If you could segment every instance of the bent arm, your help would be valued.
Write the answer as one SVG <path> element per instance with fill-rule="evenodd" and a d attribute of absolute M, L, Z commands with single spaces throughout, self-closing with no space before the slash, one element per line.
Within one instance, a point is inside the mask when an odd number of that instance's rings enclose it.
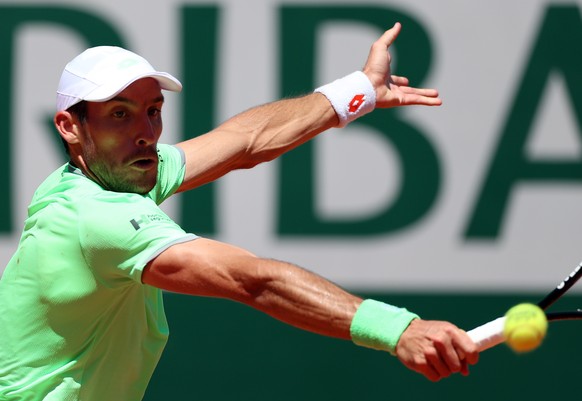
<path fill-rule="evenodd" d="M 317 275 L 291 264 L 274 260 L 260 258 L 242 249 L 216 241 L 200 238 L 192 241 L 172 246 L 149 263 L 143 272 L 142 281 L 146 284 L 174 292 L 193 295 L 226 298 L 246 304 L 290 325 L 319 334 L 344 339 L 350 339 L 350 325 L 356 311 L 362 300 Z"/>
<path fill-rule="evenodd" d="M 253 108 L 232 118 L 208 133 L 178 144 L 184 150 L 186 157 L 186 172 L 185 179 L 178 192 L 194 188 L 215 180 L 233 170 L 252 167 L 260 163 L 272 160 L 330 128 L 344 125 L 336 112 L 336 105 L 341 109 L 348 104 L 351 95 L 338 103 L 332 93 L 351 94 L 360 96 L 363 89 L 360 84 L 371 90 L 375 98 L 369 111 L 374 108 L 387 108 L 414 105 L 437 106 L 442 103 L 436 90 L 411 87 L 406 77 L 392 75 L 390 66 L 391 58 L 388 50 L 401 30 L 400 24 L 395 24 L 393 28 L 389 29 L 372 45 L 366 62 L 362 71 L 366 81 L 361 81 L 357 84 L 339 80 L 333 85 L 334 89 L 323 94 L 315 93 L 292 99 L 286 99 Z M 361 115 L 356 113 L 352 118 L 357 118 Z"/>

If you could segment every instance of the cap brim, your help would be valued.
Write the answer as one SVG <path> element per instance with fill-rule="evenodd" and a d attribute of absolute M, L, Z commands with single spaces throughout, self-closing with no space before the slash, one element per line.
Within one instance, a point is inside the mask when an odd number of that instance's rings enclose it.
<path fill-rule="evenodd" d="M 181 82 L 170 74 L 165 72 L 148 72 L 133 76 L 129 79 L 126 77 L 122 80 L 113 81 L 99 87 L 90 93 L 84 96 L 83 100 L 95 102 L 100 102 L 112 99 L 129 86 L 140 79 L 149 78 L 153 78 L 157 80 L 160 85 L 161 89 L 175 92 L 179 92 L 182 90 L 182 86 Z"/>

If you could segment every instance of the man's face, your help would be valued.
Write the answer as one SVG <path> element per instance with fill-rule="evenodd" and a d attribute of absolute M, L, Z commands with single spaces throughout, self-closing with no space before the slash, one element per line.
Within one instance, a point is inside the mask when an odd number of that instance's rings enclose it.
<path fill-rule="evenodd" d="M 145 194 L 153 188 L 156 182 L 158 166 L 157 144 L 162 131 L 161 111 L 163 103 L 163 98 L 159 84 L 155 79 L 145 78 L 135 82 L 114 98 L 105 102 L 87 102 L 87 121 L 80 127 L 81 153 L 90 175 L 105 188 L 113 191 Z"/>

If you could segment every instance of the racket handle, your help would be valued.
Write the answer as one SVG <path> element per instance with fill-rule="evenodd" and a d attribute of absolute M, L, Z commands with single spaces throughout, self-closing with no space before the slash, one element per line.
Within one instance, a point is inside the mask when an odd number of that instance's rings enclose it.
<path fill-rule="evenodd" d="M 467 333 L 472 340 L 477 344 L 479 352 L 483 351 L 504 342 L 505 339 L 503 333 L 504 326 L 506 318 L 504 317 L 500 317 L 496 319 L 469 331 Z"/>

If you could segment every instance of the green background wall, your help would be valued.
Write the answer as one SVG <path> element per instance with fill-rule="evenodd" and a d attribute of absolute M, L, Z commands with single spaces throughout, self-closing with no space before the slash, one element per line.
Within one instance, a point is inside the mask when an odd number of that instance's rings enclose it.
<path fill-rule="evenodd" d="M 472 367 L 470 376 L 464 377 L 459 375 L 434 383 L 407 369 L 389 354 L 354 346 L 351 342 L 322 337 L 287 326 L 248 307 L 228 301 L 166 294 L 166 308 L 171 330 L 170 340 L 147 393 L 145 401 L 176 400 L 233 401 L 288 401 L 447 400 L 580 400 L 580 390 L 570 383 L 579 383 L 582 322 L 558 322 L 551 325 L 543 347 L 529 354 L 516 355 L 508 347 L 500 346 L 482 353 L 478 364 Z M 414 296 L 409 295 L 366 294 L 372 297 L 407 307 L 425 318 L 450 320 L 461 327 L 469 329 L 500 315 L 512 305 L 524 301 L 536 301 L 542 294 L 528 294 L 520 296 L 494 295 L 459 295 L 441 294 Z M 570 309 L 582 304 L 582 296 L 572 296 L 560 301 L 559 305 Z"/>

